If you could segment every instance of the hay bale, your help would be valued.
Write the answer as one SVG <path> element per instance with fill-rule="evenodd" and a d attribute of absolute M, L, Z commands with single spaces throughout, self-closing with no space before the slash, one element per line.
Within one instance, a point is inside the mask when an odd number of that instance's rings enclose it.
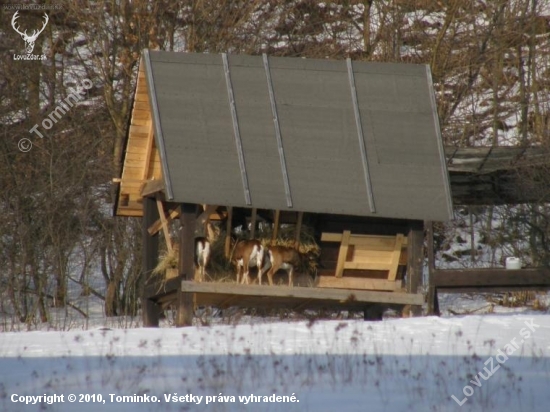
<path fill-rule="evenodd" d="M 156 267 L 152 271 L 153 276 L 163 275 L 165 279 L 169 279 L 174 274 L 174 269 L 177 277 L 177 272 L 179 256 L 179 245 L 176 243 L 171 251 L 166 251 L 160 256 L 159 261 Z"/>

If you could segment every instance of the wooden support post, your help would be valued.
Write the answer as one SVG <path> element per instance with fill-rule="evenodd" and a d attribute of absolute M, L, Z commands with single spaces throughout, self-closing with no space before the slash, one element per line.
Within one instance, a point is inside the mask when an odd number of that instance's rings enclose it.
<path fill-rule="evenodd" d="M 379 321 L 383 320 L 383 317 L 384 309 L 383 305 L 372 303 L 373 304 L 365 305 L 363 312 L 365 322 L 366 321 Z"/>
<path fill-rule="evenodd" d="M 303 218 L 303 212 L 298 212 L 295 235 L 295 247 L 298 251 L 300 245 L 300 241 L 301 233 Z"/>
<path fill-rule="evenodd" d="M 157 197 L 156 201 L 159 215 L 162 226 L 162 228 L 168 252 L 170 253 L 173 251 L 173 247 L 172 242 L 170 236 L 168 224 L 165 213 L 163 204 L 161 200 Z"/>
<path fill-rule="evenodd" d="M 398 269 L 400 260 L 401 253 L 404 237 L 401 233 L 396 235 L 396 240 L 391 261 L 388 277 L 388 281 L 395 281 L 396 279 Z"/>
<path fill-rule="evenodd" d="M 157 220 L 154 224 L 150 226 L 148 230 L 150 235 L 156 234 L 156 233 L 162 229 L 162 223 L 161 219 L 157 219 Z M 168 220 L 172 220 L 179 216 L 180 212 L 180 210 L 179 206 L 174 209 L 170 209 L 168 215 Z"/>
<path fill-rule="evenodd" d="M 335 276 L 338 278 L 343 278 L 343 272 L 347 256 L 351 232 L 346 230 L 343 233 L 339 252 L 337 264 L 335 272 Z"/>
<path fill-rule="evenodd" d="M 422 285 L 423 267 L 423 245 L 424 241 L 423 224 L 419 223 L 420 224 L 412 224 L 409 229 L 408 238 L 407 265 L 407 293 L 418 293 L 418 288 Z M 421 307 L 412 307 L 411 310 L 414 315 L 421 315 Z"/>
<path fill-rule="evenodd" d="M 272 238 L 272 242 L 273 242 L 277 239 L 279 228 L 280 214 L 280 210 L 276 210 L 275 213 L 273 227 Z"/>
<path fill-rule="evenodd" d="M 203 211 L 199 216 L 197 219 L 199 225 L 204 226 L 204 230 L 206 234 L 207 233 L 206 228 L 210 221 L 210 215 L 214 213 L 216 210 L 218 206 L 214 205 L 203 205 Z"/>
<path fill-rule="evenodd" d="M 158 327 L 159 323 L 160 309 L 159 305 L 155 302 L 151 300 L 145 292 L 146 287 L 148 283 L 152 283 L 150 279 L 152 270 L 156 267 L 158 260 L 159 237 L 157 233 L 150 235 L 148 229 L 158 218 L 156 203 L 154 198 L 144 197 L 143 202 L 142 235 L 142 268 L 144 279 L 144 291 L 142 295 L 142 321 L 144 327 Z"/>
<path fill-rule="evenodd" d="M 233 208 L 231 207 L 227 207 L 227 214 L 226 231 L 226 235 L 224 249 L 225 258 L 228 259 L 230 258 L 231 248 L 231 240 L 232 224 Z"/>
<path fill-rule="evenodd" d="M 252 208 L 251 221 L 250 226 L 251 224 L 250 235 L 250 239 L 254 239 L 255 237 L 256 226 L 257 220 L 257 208 Z"/>
<path fill-rule="evenodd" d="M 180 224 L 181 222 L 179 257 L 179 267 L 178 267 L 180 278 L 184 280 L 193 280 L 195 268 L 194 265 L 194 237 L 197 213 L 197 206 L 194 204 L 183 203 L 181 207 Z M 180 285 L 177 290 L 177 299 L 178 305 L 176 317 L 176 326 L 191 326 L 193 317 L 193 293 L 183 292 Z"/>
<path fill-rule="evenodd" d="M 435 258 L 434 255 L 434 245 L 433 222 L 429 221 L 425 224 L 427 233 L 427 237 L 428 269 L 428 280 L 427 303 L 427 315 L 435 315 L 440 316 L 439 311 L 437 293 L 434 283 Z"/>

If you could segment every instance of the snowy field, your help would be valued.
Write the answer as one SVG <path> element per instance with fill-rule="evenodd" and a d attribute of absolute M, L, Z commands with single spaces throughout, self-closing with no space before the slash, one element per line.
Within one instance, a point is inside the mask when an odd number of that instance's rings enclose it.
<path fill-rule="evenodd" d="M 181 328 L 144 328 L 122 329 L 95 327 L 86 330 L 18 332 L 0 333 L 0 411 L 340 411 L 546 411 L 550 402 L 550 315 L 531 312 L 443 318 L 429 317 L 367 322 L 360 320 L 305 322 L 285 322 Z M 75 394 L 75 403 L 68 401 Z"/>

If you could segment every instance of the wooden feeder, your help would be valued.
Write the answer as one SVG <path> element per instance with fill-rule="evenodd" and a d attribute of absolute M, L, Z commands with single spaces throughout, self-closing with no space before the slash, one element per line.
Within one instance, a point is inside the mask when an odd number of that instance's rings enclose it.
<path fill-rule="evenodd" d="M 171 300 L 178 304 L 178 325 L 191 324 L 193 305 L 286 307 L 293 309 L 346 307 L 361 310 L 378 304 L 420 306 L 425 298 L 418 291 L 422 276 L 423 221 L 445 221 L 452 218 L 451 193 L 429 67 L 424 65 L 395 64 L 235 55 L 176 53 L 145 50 L 141 60 L 133 112 L 115 209 L 118 216 L 143 216 L 144 272 L 152 270 L 158 257 L 158 236 L 162 230 L 168 248 L 170 220 L 179 220 L 179 277 L 168 279 L 161 295 L 155 285 L 146 285 L 143 300 L 144 325 L 157 325 L 159 305 Z M 307 223 L 320 246 L 322 267 L 316 288 L 275 287 L 194 281 L 194 237 L 205 220 L 223 220 L 226 229 L 225 254 L 230 255 L 230 231 L 244 215 L 251 229 L 249 235 L 254 238 L 258 219 L 273 225 L 274 240 L 282 223 L 296 225 L 296 240 L 300 240 L 300 228 Z"/>

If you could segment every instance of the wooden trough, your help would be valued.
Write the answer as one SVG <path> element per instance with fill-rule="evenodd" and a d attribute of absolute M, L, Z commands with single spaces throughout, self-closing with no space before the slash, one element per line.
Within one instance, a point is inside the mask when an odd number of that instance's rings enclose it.
<path fill-rule="evenodd" d="M 344 231 L 343 234 L 331 233 L 323 233 L 320 241 L 331 242 L 340 242 L 337 265 L 333 276 L 324 272 L 320 272 L 318 287 L 327 288 L 327 287 L 347 289 L 397 291 L 402 290 L 402 279 L 397 277 L 399 268 L 407 265 L 407 254 L 406 250 L 408 243 L 407 239 L 402 233 L 395 236 L 367 235 L 359 235 L 353 234 L 349 231 Z M 383 271 L 383 279 L 370 277 L 358 271 L 366 271 L 376 274 Z"/>

